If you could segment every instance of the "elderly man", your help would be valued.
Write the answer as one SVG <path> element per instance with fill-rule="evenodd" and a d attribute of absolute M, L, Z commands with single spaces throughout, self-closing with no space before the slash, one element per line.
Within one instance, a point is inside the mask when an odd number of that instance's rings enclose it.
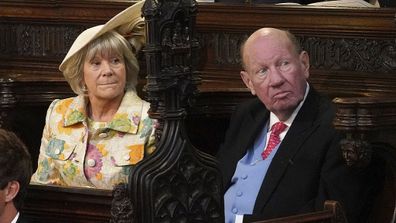
<path fill-rule="evenodd" d="M 20 214 L 20 210 L 22 205 L 23 199 L 32 174 L 31 157 L 26 147 L 14 133 L 1 129 L 0 130 L 0 223 L 22 223 L 26 222 Z"/>
<path fill-rule="evenodd" d="M 253 33 L 242 46 L 241 50 L 243 69 L 240 74 L 244 83 L 257 98 L 242 104 L 233 116 L 225 140 L 220 149 L 218 155 L 224 186 L 225 218 L 227 223 L 234 222 L 268 219 L 322 209 L 325 200 L 337 200 L 344 206 L 350 223 L 357 221 L 362 207 L 365 202 L 363 195 L 366 191 L 361 180 L 363 173 L 348 169 L 343 162 L 339 144 L 340 136 L 332 126 L 334 110 L 330 101 L 319 94 L 307 81 L 309 74 L 309 57 L 306 51 L 302 50 L 297 40 L 290 32 L 272 28 L 262 28 Z"/>

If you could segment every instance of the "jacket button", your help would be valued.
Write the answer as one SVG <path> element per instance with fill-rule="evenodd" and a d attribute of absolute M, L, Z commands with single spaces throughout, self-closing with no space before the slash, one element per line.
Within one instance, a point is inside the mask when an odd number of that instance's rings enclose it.
<path fill-rule="evenodd" d="M 126 155 L 123 157 L 125 161 L 126 161 L 130 160 L 130 156 L 128 155 Z"/>
<path fill-rule="evenodd" d="M 57 155 L 61 154 L 60 153 L 60 149 L 57 149 L 53 152 Z"/>
<path fill-rule="evenodd" d="M 103 132 L 99 134 L 99 137 L 101 138 L 105 138 L 109 135 L 107 133 Z"/>
<path fill-rule="evenodd" d="M 94 167 L 96 164 L 95 160 L 93 159 L 88 159 L 87 163 L 89 167 Z"/>
<path fill-rule="evenodd" d="M 238 209 L 237 208 L 233 208 L 232 211 L 232 213 L 237 214 L 238 213 Z"/>

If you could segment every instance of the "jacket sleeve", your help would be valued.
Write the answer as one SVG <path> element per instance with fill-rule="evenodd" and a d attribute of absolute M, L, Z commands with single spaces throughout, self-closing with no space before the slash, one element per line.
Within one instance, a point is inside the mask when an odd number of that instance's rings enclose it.
<path fill-rule="evenodd" d="M 64 186 L 65 184 L 60 176 L 59 170 L 55 168 L 52 158 L 47 154 L 47 150 L 52 133 L 53 132 L 51 122 L 53 120 L 55 113 L 54 111 L 59 100 L 60 99 L 55 99 L 50 105 L 47 111 L 41 142 L 39 155 L 38 160 L 38 166 L 36 172 L 32 176 L 31 183 L 44 184 L 49 184 L 60 185 Z"/>
<path fill-rule="evenodd" d="M 149 117 L 147 112 L 148 112 L 150 105 L 149 103 L 145 102 L 144 103 L 142 118 L 143 116 L 143 122 L 145 126 L 144 128 L 148 129 L 146 138 L 145 147 L 145 155 L 149 155 L 154 152 L 154 151 L 156 148 L 155 142 L 156 142 L 155 136 L 155 132 L 157 123 L 157 120 L 153 119 L 152 119 Z"/>

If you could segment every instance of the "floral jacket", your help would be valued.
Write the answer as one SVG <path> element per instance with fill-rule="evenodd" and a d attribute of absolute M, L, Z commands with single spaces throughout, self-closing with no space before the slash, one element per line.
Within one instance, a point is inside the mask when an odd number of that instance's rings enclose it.
<path fill-rule="evenodd" d="M 87 119 L 86 110 L 87 99 L 83 96 L 53 101 L 49 107 L 46 117 L 46 123 L 43 132 L 37 169 L 32 178 L 32 183 L 52 184 L 64 186 L 91 187 L 103 189 L 112 189 L 115 184 L 127 182 L 128 170 L 130 166 L 142 160 L 145 154 L 151 153 L 154 149 L 154 133 L 153 122 L 148 116 L 149 103 L 142 100 L 132 91 L 127 91 L 116 114 L 110 122 L 104 122 L 96 128 L 91 129 Z"/>

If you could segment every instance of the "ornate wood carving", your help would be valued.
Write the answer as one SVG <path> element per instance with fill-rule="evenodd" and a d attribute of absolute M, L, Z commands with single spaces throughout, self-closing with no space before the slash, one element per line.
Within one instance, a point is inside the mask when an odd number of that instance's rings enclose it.
<path fill-rule="evenodd" d="M 396 134 L 396 97 L 390 95 L 386 97 L 341 98 L 333 99 L 337 109 L 334 124 L 335 128 L 345 133 L 346 137 L 341 142 L 341 149 L 347 165 L 356 169 L 365 169 L 367 166 L 371 173 L 366 182 L 375 185 L 379 188 L 373 189 L 375 199 L 373 199 L 368 217 L 367 222 L 395 222 L 396 216 L 396 199 L 395 195 L 396 187 L 396 138 L 394 137 Z"/>
<path fill-rule="evenodd" d="M 0 43 L 0 57 L 8 58 L 17 56 L 20 57 L 41 57 L 61 60 L 68 50 L 73 42 L 80 33 L 88 27 L 81 25 L 36 24 L 10 23 L 2 22 L 0 25 L 0 39 L 2 40 Z"/>
<path fill-rule="evenodd" d="M 221 65 L 238 65 L 241 63 L 240 56 L 240 51 L 239 51 L 241 43 L 249 36 L 245 33 L 234 33 L 212 32 L 210 33 L 200 33 L 200 44 L 209 49 L 213 49 L 214 59 L 214 63 Z"/>
<path fill-rule="evenodd" d="M 332 71 L 344 71 L 374 73 L 382 72 L 383 73 L 391 73 L 396 71 L 396 39 L 383 39 L 379 40 L 375 37 L 369 38 L 353 38 L 333 37 L 297 36 L 300 40 L 302 46 L 304 50 L 308 51 L 310 57 L 311 67 L 315 69 L 322 69 Z M 200 42 L 206 44 L 205 47 L 212 49 L 216 64 L 225 65 L 240 65 L 240 58 L 239 45 L 249 36 L 245 33 L 234 33 L 212 32 L 210 33 L 205 33 L 200 36 Z"/>
<path fill-rule="evenodd" d="M 195 149 L 190 142 L 185 130 L 184 121 L 187 111 L 197 90 L 198 79 L 197 74 L 197 53 L 199 45 L 196 37 L 195 20 L 197 9 L 196 2 L 191 0 L 163 1 L 147 0 L 143 8 L 143 14 L 146 20 L 147 40 L 145 51 L 147 66 L 147 82 L 146 89 L 151 106 L 149 113 L 151 117 L 157 119 L 159 123 L 157 131 L 159 136 L 156 152 L 131 170 L 129 184 L 132 201 L 136 208 L 136 222 L 148 223 L 183 222 L 223 222 L 223 209 L 220 174 L 217 168 L 215 160 L 210 156 Z"/>
<path fill-rule="evenodd" d="M 386 143 L 392 146 L 396 146 L 396 141 L 394 137 L 390 138 L 380 134 L 389 131 L 394 131 L 396 128 L 396 98 L 392 97 L 386 98 L 364 97 L 366 98 L 335 98 L 333 101 L 337 108 L 334 124 L 335 128 L 346 133 L 346 138 L 341 141 L 342 152 L 348 166 L 352 166 L 361 167 L 365 166 L 370 162 L 373 148 L 377 142 Z"/>
<path fill-rule="evenodd" d="M 11 125 L 12 119 L 13 121 L 12 113 L 16 106 L 16 100 L 15 96 L 12 91 L 11 88 L 13 84 L 13 80 L 11 79 L 0 79 L 0 128 L 11 129 L 12 131 Z"/>
<path fill-rule="evenodd" d="M 343 71 L 373 73 L 394 73 L 396 70 L 396 38 L 379 40 L 375 38 L 333 38 L 311 37 L 302 36 L 300 39 L 303 48 L 309 52 L 311 65 L 316 69 L 323 69 L 333 71 Z"/>
<path fill-rule="evenodd" d="M 110 223 L 129 223 L 133 222 L 132 219 L 134 219 L 133 214 L 134 216 L 133 205 L 130 199 L 129 198 L 127 190 L 127 185 L 125 184 L 118 184 L 113 188 L 113 192 L 112 194 L 113 198 L 112 200 L 110 214 L 111 214 Z"/>

